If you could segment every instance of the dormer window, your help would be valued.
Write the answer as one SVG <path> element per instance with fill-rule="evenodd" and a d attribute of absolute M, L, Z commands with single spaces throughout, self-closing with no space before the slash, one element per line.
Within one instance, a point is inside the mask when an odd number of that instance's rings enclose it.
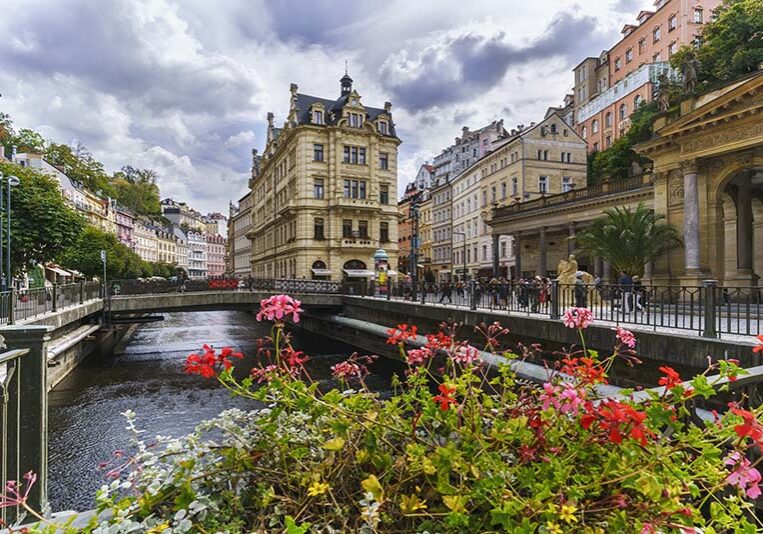
<path fill-rule="evenodd" d="M 357 113 L 349 113 L 348 121 L 350 127 L 359 128 L 363 127 L 363 118 L 361 114 Z"/>
<path fill-rule="evenodd" d="M 315 124 L 321 125 L 324 124 L 324 112 L 321 110 L 313 110 L 312 121 Z"/>
<path fill-rule="evenodd" d="M 378 124 L 378 130 L 381 135 L 387 135 L 388 133 L 388 123 L 385 121 L 379 121 Z"/>

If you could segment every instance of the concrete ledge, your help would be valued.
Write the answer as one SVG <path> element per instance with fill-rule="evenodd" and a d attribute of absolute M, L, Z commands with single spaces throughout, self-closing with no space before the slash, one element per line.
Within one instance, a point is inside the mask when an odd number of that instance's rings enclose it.
<path fill-rule="evenodd" d="M 111 313 L 139 313 L 185 311 L 205 311 L 238 309 L 251 310 L 259 308 L 260 301 L 273 295 L 274 291 L 204 291 L 196 292 L 157 294 L 111 297 Z M 296 297 L 302 302 L 303 307 L 341 307 L 341 296 L 332 294 L 301 294 Z"/>
<path fill-rule="evenodd" d="M 68 307 L 55 312 L 49 312 L 39 316 L 18 321 L 19 325 L 39 325 L 52 327 L 54 331 L 81 320 L 89 316 L 102 312 L 103 308 L 103 301 L 99 299 L 95 299 L 84 303 Z"/>

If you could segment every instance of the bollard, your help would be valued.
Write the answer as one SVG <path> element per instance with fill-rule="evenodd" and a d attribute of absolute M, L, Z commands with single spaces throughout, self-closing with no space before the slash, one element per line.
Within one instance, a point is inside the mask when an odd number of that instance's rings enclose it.
<path fill-rule="evenodd" d="M 717 280 L 703 280 L 704 329 L 703 336 L 709 338 L 718 338 L 716 324 Z"/>
<path fill-rule="evenodd" d="M 476 293 L 476 281 L 473 279 L 469 281 L 469 287 L 470 309 L 472 310 L 477 310 Z"/>
<path fill-rule="evenodd" d="M 54 283 L 52 287 L 52 311 L 55 312 L 57 311 L 58 289 L 58 284 Z"/>
<path fill-rule="evenodd" d="M 552 280 L 551 292 L 550 299 L 551 297 L 550 308 L 550 319 L 554 320 L 558 320 L 560 318 L 559 301 L 560 290 L 559 285 L 559 280 L 557 279 Z"/>
<path fill-rule="evenodd" d="M 11 287 L 10 291 L 8 294 L 9 303 L 8 308 L 8 323 L 6 324 L 13 325 L 15 322 L 15 311 L 16 291 L 14 287 Z"/>

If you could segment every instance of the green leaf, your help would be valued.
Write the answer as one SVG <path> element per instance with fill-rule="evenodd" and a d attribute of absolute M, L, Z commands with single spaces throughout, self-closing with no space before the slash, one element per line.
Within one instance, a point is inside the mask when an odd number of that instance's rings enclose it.
<path fill-rule="evenodd" d="M 324 443 L 323 448 L 330 451 L 338 451 L 343 448 L 345 444 L 345 440 L 340 437 L 336 437 Z"/>
<path fill-rule="evenodd" d="M 290 516 L 286 516 L 285 520 L 286 532 L 288 534 L 306 534 L 309 530 L 311 526 L 311 523 L 302 523 L 301 525 L 297 525 L 294 519 Z"/>
<path fill-rule="evenodd" d="M 362 481 L 361 485 L 364 490 L 373 494 L 375 500 L 379 502 L 383 500 L 383 489 L 379 481 L 376 476 L 372 474 Z"/>

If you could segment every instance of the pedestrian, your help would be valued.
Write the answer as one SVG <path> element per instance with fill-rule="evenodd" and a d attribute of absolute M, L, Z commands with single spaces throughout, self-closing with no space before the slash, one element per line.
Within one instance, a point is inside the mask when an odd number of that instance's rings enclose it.
<path fill-rule="evenodd" d="M 574 288 L 574 295 L 575 299 L 576 307 L 583 308 L 587 308 L 587 287 L 582 278 L 584 273 L 581 271 L 576 271 L 576 278 Z"/>
<path fill-rule="evenodd" d="M 630 313 L 631 309 L 631 301 L 633 289 L 633 279 L 624 271 L 620 271 L 618 282 L 618 287 L 620 292 L 621 308 L 625 314 Z"/>
<path fill-rule="evenodd" d="M 633 279 L 633 291 L 635 306 L 638 310 L 643 311 L 644 309 L 644 288 L 639 276 L 634 274 Z"/>
<path fill-rule="evenodd" d="M 444 303 L 444 299 L 446 298 L 448 299 L 448 303 L 452 304 L 452 287 L 449 282 L 445 282 L 442 286 L 441 295 L 438 303 Z"/>

